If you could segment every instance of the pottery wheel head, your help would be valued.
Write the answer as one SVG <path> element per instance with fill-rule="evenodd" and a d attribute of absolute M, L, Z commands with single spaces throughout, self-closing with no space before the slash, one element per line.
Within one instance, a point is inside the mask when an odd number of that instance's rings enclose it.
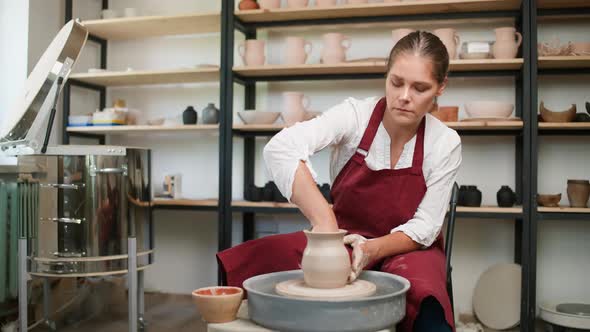
<path fill-rule="evenodd" d="M 328 289 L 313 288 L 306 285 L 303 279 L 292 279 L 276 284 L 275 289 L 277 293 L 283 296 L 304 299 L 327 300 L 350 300 L 373 295 L 376 291 L 376 286 L 374 283 L 364 280 L 357 279 L 352 283 L 340 288 Z"/>

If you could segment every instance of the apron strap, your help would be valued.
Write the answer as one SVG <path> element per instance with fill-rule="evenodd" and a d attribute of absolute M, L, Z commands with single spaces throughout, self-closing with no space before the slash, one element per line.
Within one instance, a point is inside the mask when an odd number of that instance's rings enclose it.
<path fill-rule="evenodd" d="M 358 163 L 362 163 L 368 154 L 368 152 L 377 132 L 384 115 L 386 107 L 386 98 L 382 97 L 377 103 L 374 109 L 370 118 L 369 123 L 366 129 L 355 153 L 352 158 Z"/>
<path fill-rule="evenodd" d="M 425 115 L 422 120 L 417 133 L 416 142 L 414 150 L 413 159 L 412 165 L 413 173 L 417 174 L 422 172 L 423 161 L 424 157 L 423 155 L 424 147 L 425 125 L 426 119 Z"/>

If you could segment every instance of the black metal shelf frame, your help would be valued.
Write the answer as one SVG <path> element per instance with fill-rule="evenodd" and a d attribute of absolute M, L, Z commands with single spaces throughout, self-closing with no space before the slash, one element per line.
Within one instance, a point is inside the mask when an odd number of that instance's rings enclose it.
<path fill-rule="evenodd" d="M 530 4 L 537 0 L 523 0 L 519 11 L 480 12 L 474 13 L 440 13 L 413 15 L 327 19 L 255 23 L 241 22 L 234 14 L 235 0 L 224 0 L 222 7 L 222 19 L 224 26 L 222 37 L 223 44 L 222 55 L 225 70 L 222 69 L 222 92 L 224 99 L 220 143 L 220 237 L 219 250 L 231 247 L 232 211 L 242 213 L 243 226 L 243 241 L 254 238 L 256 213 L 298 213 L 297 208 L 256 207 L 231 206 L 232 139 L 234 135 L 244 138 L 244 189 L 254 182 L 254 165 L 255 137 L 260 136 L 272 136 L 277 132 L 232 130 L 233 104 L 233 83 L 243 84 L 245 91 L 245 109 L 255 109 L 256 83 L 261 82 L 308 80 L 333 80 L 382 79 L 384 74 L 353 74 L 287 75 L 256 77 L 244 77 L 233 72 L 233 29 L 241 31 L 247 39 L 256 38 L 257 29 L 265 28 L 310 25 L 373 23 L 397 21 L 430 21 L 456 19 L 514 17 L 517 29 L 522 32 L 524 38 L 521 53 L 524 62 L 521 70 L 466 71 L 450 73 L 454 77 L 510 76 L 515 78 L 515 103 L 516 115 L 523 119 L 524 125 L 521 130 L 488 130 L 462 131 L 462 135 L 510 135 L 515 137 L 515 167 L 516 191 L 521 200 L 518 204 L 523 206 L 523 213 L 498 213 L 458 212 L 458 216 L 464 218 L 482 218 L 513 219 L 515 230 L 515 245 L 514 260 L 522 266 L 521 331 L 534 332 L 535 304 L 535 266 L 531 259 L 535 248 L 531 242 L 532 219 L 531 179 L 525 171 L 531 168 L 532 101 L 531 97 L 531 71 L 533 67 L 531 56 L 532 45 L 536 45 L 532 38 L 531 12 L 536 9 Z"/>

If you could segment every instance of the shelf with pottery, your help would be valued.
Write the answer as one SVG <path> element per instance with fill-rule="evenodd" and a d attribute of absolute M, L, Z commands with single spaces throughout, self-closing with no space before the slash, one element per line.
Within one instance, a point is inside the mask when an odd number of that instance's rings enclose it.
<path fill-rule="evenodd" d="M 263 23 L 326 19 L 346 18 L 357 17 L 369 17 L 411 15 L 442 13 L 486 12 L 497 11 L 518 10 L 521 4 L 521 0 L 424 0 L 422 1 L 414 1 L 356 4 L 352 4 L 323 7 L 287 8 L 247 10 L 237 11 L 235 15 L 239 20 L 245 23 Z"/>
<path fill-rule="evenodd" d="M 208 131 L 217 131 L 220 127 L 217 125 L 204 125 L 201 124 L 197 125 L 177 125 L 173 126 L 157 125 L 130 125 L 108 126 L 97 126 L 75 127 L 68 127 L 67 131 L 71 133 L 105 134 L 122 134 L 145 133 L 172 132 Z"/>
<path fill-rule="evenodd" d="M 119 86 L 142 85 L 165 84 L 195 83 L 208 82 L 219 82 L 219 67 L 213 65 L 205 67 L 199 67 L 188 69 L 152 70 L 113 71 L 96 72 L 88 73 L 77 73 L 70 75 L 70 80 L 90 84 L 102 86 Z"/>
<path fill-rule="evenodd" d="M 543 56 L 539 57 L 538 62 L 538 69 L 573 69 L 590 68 L 590 55 L 584 55 L 582 56 Z"/>
<path fill-rule="evenodd" d="M 198 13 L 177 15 L 128 17 L 82 21 L 82 23 L 88 30 L 90 34 L 106 40 L 116 40 L 142 38 L 161 36 L 212 33 L 220 31 L 221 21 L 220 13 Z"/>
<path fill-rule="evenodd" d="M 537 0 L 537 9 L 551 9 L 572 8 L 590 8 L 590 2 L 587 0 Z"/>
<path fill-rule="evenodd" d="M 152 205 L 155 209 L 178 208 L 176 207 L 183 208 L 196 209 L 213 210 L 217 209 L 218 205 L 218 199 L 175 199 L 153 198 Z"/>
<path fill-rule="evenodd" d="M 590 208 L 576 208 L 564 206 L 559 206 L 557 207 L 538 207 L 538 212 L 547 213 L 581 213 L 590 214 Z"/>
<path fill-rule="evenodd" d="M 235 66 L 233 70 L 235 74 L 244 77 L 252 78 L 270 76 L 274 77 L 287 76 L 307 76 L 333 74 L 384 74 L 386 70 L 386 63 L 384 59 L 379 61 L 352 61 L 336 64 L 314 64 L 292 65 L 272 65 L 250 66 Z M 450 65 L 450 71 L 455 72 L 478 71 L 518 70 L 522 67 L 523 61 L 520 57 L 515 59 L 495 59 L 451 60 Z"/>

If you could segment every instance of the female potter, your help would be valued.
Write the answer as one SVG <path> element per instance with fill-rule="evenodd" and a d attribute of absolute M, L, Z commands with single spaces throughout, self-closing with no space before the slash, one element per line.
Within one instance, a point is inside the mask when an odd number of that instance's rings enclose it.
<path fill-rule="evenodd" d="M 412 283 L 407 296 L 406 314 L 396 331 L 452 331 L 454 323 L 450 302 L 446 289 L 445 255 L 440 234 L 452 188 L 461 159 L 461 144 L 458 134 L 428 113 L 433 109 L 436 97 L 442 94 L 447 82 L 449 59 L 446 48 L 439 38 L 427 32 L 416 31 L 401 39 L 393 48 L 389 57 L 383 97 L 361 99 L 349 98 L 312 120 L 298 123 L 274 136 L 264 149 L 264 157 L 271 176 L 285 197 L 297 206 L 310 221 L 314 232 L 349 230 L 344 242 L 351 245 L 353 258 L 350 279 L 354 280 L 363 269 L 374 269 L 403 276 Z M 245 243 L 217 254 L 227 284 L 241 286 L 244 280 L 255 275 L 298 268 L 306 241 L 303 232 L 271 236 Z M 330 166 L 333 183 L 331 194 L 334 204 L 332 209 L 314 183 L 315 173 L 309 161 L 309 156 L 329 146 L 333 147 Z"/>

